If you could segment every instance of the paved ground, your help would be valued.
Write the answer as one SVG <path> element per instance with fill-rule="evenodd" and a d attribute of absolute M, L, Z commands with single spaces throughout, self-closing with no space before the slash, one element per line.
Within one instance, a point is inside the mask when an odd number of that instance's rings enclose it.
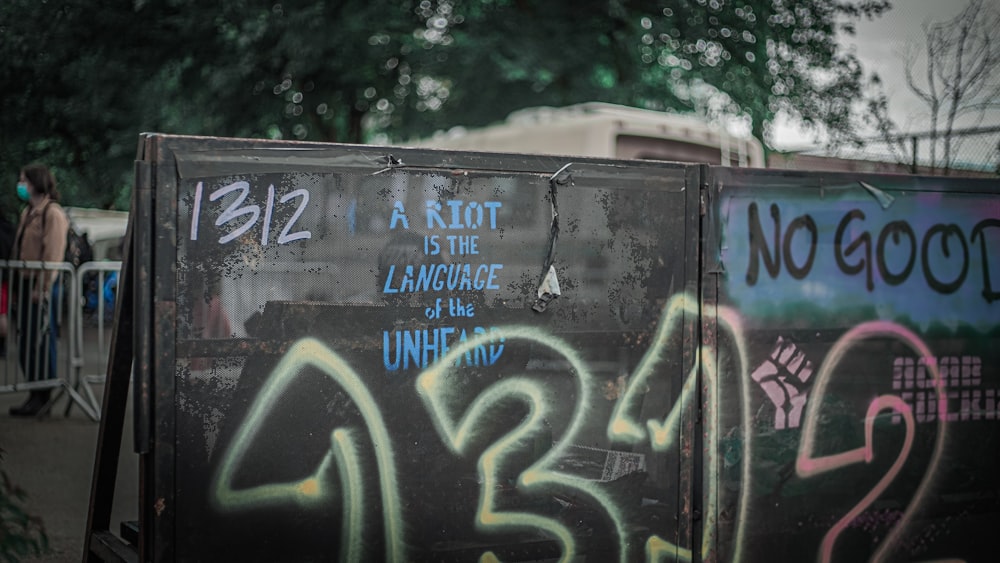
<path fill-rule="evenodd" d="M 61 398 L 49 417 L 41 419 L 10 417 L 8 407 L 21 404 L 26 394 L 0 394 L 0 446 L 5 452 L 0 466 L 16 484 L 28 492 L 27 509 L 33 514 L 42 517 L 52 550 L 43 557 L 26 559 L 25 563 L 51 563 L 78 562 L 82 559 L 99 425 L 91 420 L 78 408 L 73 408 L 68 417 L 63 417 L 68 398 Z M 138 456 L 132 453 L 131 410 L 128 411 L 123 442 L 124 446 L 120 461 L 111 527 L 117 534 L 119 522 L 138 519 Z M 104 390 L 99 386 L 95 390 L 99 398 Z"/>

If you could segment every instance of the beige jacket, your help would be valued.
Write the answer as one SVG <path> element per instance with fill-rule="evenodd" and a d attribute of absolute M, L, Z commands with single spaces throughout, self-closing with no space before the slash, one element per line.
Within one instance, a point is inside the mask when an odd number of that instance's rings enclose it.
<path fill-rule="evenodd" d="M 64 262 L 69 224 L 68 218 L 59 204 L 46 198 L 36 206 L 29 206 L 22 212 L 15 239 L 14 258 L 18 260 L 54 262 L 59 263 Z M 43 294 L 47 294 L 48 290 L 59 272 L 53 271 L 51 276 L 46 276 Z"/>
<path fill-rule="evenodd" d="M 64 262 L 69 224 L 67 217 L 62 207 L 57 203 L 45 198 L 37 207 L 28 206 L 22 213 L 17 231 L 15 253 L 17 260 L 33 261 Z"/>

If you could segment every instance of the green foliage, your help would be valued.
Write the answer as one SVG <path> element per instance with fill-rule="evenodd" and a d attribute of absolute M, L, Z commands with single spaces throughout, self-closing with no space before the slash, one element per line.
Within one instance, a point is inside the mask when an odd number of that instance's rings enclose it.
<path fill-rule="evenodd" d="M 103 3 L 99 9 L 87 0 L 5 0 L 0 3 L 0 82 L 8 86 L 0 95 L 0 179 L 0 207 L 13 209 L 13 185 L 19 166 L 40 159 L 54 168 L 66 201 L 72 205 L 123 208 L 127 203 L 137 136 L 142 131 L 222 136 L 353 142 L 407 140 L 458 124 L 473 126 L 495 122 L 521 107 L 602 101 L 659 110 L 743 118 L 754 135 L 766 141 L 768 128 L 780 111 L 798 116 L 806 123 L 835 133 L 848 128 L 854 100 L 860 99 L 861 74 L 856 57 L 838 50 L 837 33 L 850 33 L 853 20 L 876 16 L 889 7 L 887 0 L 581 0 L 571 3 L 536 0 L 289 0 L 230 0 L 218 3 L 189 0 L 138 0 Z"/>
<path fill-rule="evenodd" d="M 441 76 L 474 68 L 475 88 L 455 88 L 447 109 L 462 116 L 462 123 L 476 125 L 486 123 L 509 111 L 529 105 L 562 105 L 586 101 L 603 101 L 660 110 L 744 117 L 756 137 L 766 141 L 766 130 L 780 110 L 802 119 L 806 124 L 838 130 L 849 127 L 852 103 L 860 97 L 862 77 L 857 57 L 839 50 L 836 34 L 853 32 L 850 22 L 862 16 L 873 17 L 888 8 L 887 2 L 834 2 L 827 0 L 760 0 L 733 2 L 724 0 L 625 1 L 611 2 L 589 0 L 575 3 L 571 11 L 559 3 L 526 1 L 457 3 L 455 13 L 467 12 L 463 22 L 451 29 L 455 39 L 447 54 L 458 59 L 448 68 L 434 69 Z M 451 82 L 461 83 L 459 74 Z"/>
<path fill-rule="evenodd" d="M 43 554 L 48 548 L 48 540 L 41 520 L 37 517 L 29 515 L 23 506 L 26 495 L 24 491 L 12 483 L 6 472 L 0 470 L 0 560 L 15 563 L 25 556 Z M 2 461 L 2 450 L 0 450 L 0 461 Z"/>

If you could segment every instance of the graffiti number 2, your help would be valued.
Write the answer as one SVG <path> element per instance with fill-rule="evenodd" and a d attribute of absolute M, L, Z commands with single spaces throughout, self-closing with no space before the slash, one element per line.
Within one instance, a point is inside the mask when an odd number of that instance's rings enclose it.
<path fill-rule="evenodd" d="M 916 429 L 912 409 L 899 396 L 883 395 L 875 398 L 869 405 L 864 421 L 865 445 L 849 451 L 813 458 L 819 413 L 826 387 L 833 372 L 851 345 L 870 337 L 888 337 L 897 339 L 906 344 L 922 357 L 931 357 L 931 352 L 917 336 L 900 325 L 882 320 L 862 324 L 847 332 L 834 346 L 819 373 L 813 393 L 814 397 L 809 403 L 796 462 L 796 472 L 803 479 L 861 462 L 870 463 L 874 460 L 874 421 L 882 410 L 891 410 L 903 416 L 906 433 L 901 451 L 887 472 L 861 500 L 827 532 L 821 544 L 818 560 L 822 563 L 832 561 L 834 543 L 846 527 L 882 494 L 899 473 L 911 450 Z M 923 478 L 906 510 L 872 557 L 871 561 L 881 561 L 887 556 L 924 499 L 939 465 L 945 440 L 944 412 L 946 405 L 939 371 L 932 365 L 930 369 L 938 391 L 939 422 L 934 453 Z"/>

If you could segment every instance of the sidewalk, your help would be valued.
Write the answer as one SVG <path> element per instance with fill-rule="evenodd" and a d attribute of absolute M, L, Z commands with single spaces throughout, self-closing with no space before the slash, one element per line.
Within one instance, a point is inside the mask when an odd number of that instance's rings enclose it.
<path fill-rule="evenodd" d="M 91 481 L 100 424 L 92 421 L 75 405 L 68 418 L 64 416 L 68 399 L 65 395 L 57 402 L 49 416 L 43 419 L 10 417 L 8 409 L 24 402 L 26 394 L 0 394 L 0 448 L 5 451 L 0 465 L 16 485 L 25 490 L 28 495 L 26 506 L 28 512 L 42 518 L 50 545 L 50 552 L 42 557 L 25 559 L 25 563 L 51 563 L 78 562 L 82 560 L 90 498 Z M 130 406 L 126 418 L 111 524 L 111 531 L 117 534 L 120 521 L 136 520 L 138 516 L 138 457 L 132 451 L 132 416 Z M 100 398 L 104 388 L 97 386 L 94 391 Z"/>

